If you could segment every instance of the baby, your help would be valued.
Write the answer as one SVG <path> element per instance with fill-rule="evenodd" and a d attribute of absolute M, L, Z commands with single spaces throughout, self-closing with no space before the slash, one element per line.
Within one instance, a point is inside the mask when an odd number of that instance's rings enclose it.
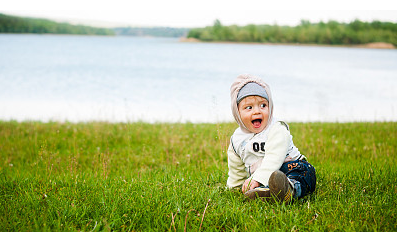
<path fill-rule="evenodd" d="M 315 169 L 300 152 L 293 142 L 288 126 L 285 122 L 273 118 L 273 103 L 271 93 L 268 85 L 262 80 L 256 77 L 249 75 L 239 75 L 231 86 L 231 106 L 234 117 L 239 126 L 231 136 L 230 145 L 228 149 L 228 164 L 229 170 L 227 184 L 228 188 L 233 188 L 241 186 L 242 191 L 250 200 L 259 197 L 263 200 L 276 200 L 282 202 L 288 202 L 294 199 L 300 198 L 315 191 L 316 177 Z"/>

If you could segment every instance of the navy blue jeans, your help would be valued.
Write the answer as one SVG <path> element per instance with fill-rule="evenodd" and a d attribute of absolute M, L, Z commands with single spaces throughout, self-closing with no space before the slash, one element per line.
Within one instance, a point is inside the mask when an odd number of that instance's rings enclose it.
<path fill-rule="evenodd" d="M 283 164 L 280 169 L 294 184 L 295 186 L 296 193 L 294 197 L 299 198 L 303 197 L 314 192 L 316 187 L 316 173 L 315 169 L 311 164 L 304 160 L 297 160 L 293 161 L 290 161 Z"/>

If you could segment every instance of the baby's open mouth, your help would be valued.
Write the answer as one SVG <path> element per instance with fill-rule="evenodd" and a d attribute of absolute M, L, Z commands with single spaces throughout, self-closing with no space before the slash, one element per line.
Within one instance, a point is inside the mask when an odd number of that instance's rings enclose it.
<path fill-rule="evenodd" d="M 256 120 L 252 120 L 252 125 L 253 123 L 254 128 L 259 128 L 261 126 L 262 120 L 263 119 L 254 119 Z"/>

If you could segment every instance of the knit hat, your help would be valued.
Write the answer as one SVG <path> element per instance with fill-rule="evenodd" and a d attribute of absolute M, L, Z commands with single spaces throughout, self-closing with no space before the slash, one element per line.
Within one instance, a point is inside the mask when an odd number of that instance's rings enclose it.
<path fill-rule="evenodd" d="M 242 94 L 239 94 L 240 90 L 242 89 L 249 83 L 254 83 L 256 84 L 264 90 L 267 96 L 266 100 L 267 99 L 269 103 L 269 112 L 268 123 L 265 129 L 269 126 L 272 121 L 273 117 L 273 102 L 271 92 L 269 86 L 261 79 L 255 76 L 254 76 L 247 74 L 243 74 L 238 76 L 232 84 L 230 89 L 231 103 L 231 107 L 232 113 L 236 121 L 239 125 L 239 126 L 242 130 L 243 131 L 247 133 L 251 133 L 246 127 L 242 121 L 238 109 L 238 105 L 237 101 L 238 99 L 238 95 L 243 96 L 244 94 L 243 90 L 242 90 Z M 244 98 L 242 97 L 239 99 L 241 100 Z M 259 91 L 257 92 L 261 92 L 263 91 Z M 256 88 L 257 90 L 257 87 L 253 87 Z"/>
<path fill-rule="evenodd" d="M 269 98 L 264 88 L 262 87 L 258 84 L 254 82 L 249 82 L 240 89 L 238 93 L 237 100 L 237 104 L 239 104 L 243 99 L 244 98 L 250 96 L 259 96 L 264 98 L 267 99 L 268 102 Z"/>

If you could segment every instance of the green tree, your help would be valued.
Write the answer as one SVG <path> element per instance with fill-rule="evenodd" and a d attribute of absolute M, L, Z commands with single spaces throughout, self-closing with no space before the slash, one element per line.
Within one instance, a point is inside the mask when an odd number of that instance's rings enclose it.
<path fill-rule="evenodd" d="M 226 41 L 249 42 L 295 43 L 307 43 L 330 44 L 358 44 L 374 42 L 383 42 L 390 43 L 396 46 L 397 42 L 397 23 L 375 21 L 370 23 L 357 20 L 347 24 L 335 21 L 311 23 L 307 20 L 301 20 L 300 25 L 293 27 L 274 25 L 254 25 L 252 24 L 241 27 L 235 25 L 231 26 L 223 26 L 219 20 L 215 20 L 214 25 L 210 27 L 192 29 L 187 36 L 207 41 Z"/>

